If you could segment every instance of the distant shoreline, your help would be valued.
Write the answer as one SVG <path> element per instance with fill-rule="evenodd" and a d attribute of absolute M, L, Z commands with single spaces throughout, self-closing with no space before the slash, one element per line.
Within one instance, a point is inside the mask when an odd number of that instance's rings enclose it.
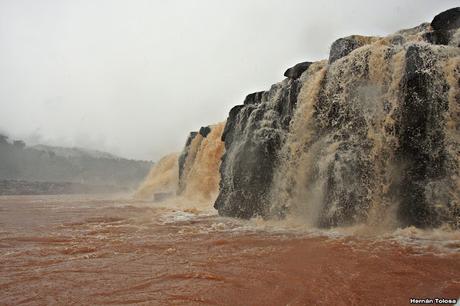
<path fill-rule="evenodd" d="M 47 195 L 70 194 L 89 194 L 106 193 L 125 192 L 129 191 L 129 188 L 120 186 L 77 183 L 73 182 L 56 182 L 36 181 L 14 180 L 0 180 L 0 195 Z"/>

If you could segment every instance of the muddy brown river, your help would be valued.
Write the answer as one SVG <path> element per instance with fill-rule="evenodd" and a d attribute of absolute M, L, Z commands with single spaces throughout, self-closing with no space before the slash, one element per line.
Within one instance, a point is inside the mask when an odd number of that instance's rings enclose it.
<path fill-rule="evenodd" d="M 316 230 L 259 220 L 244 221 L 220 217 L 213 210 L 194 207 L 190 205 L 157 204 L 137 201 L 121 196 L 2 196 L 0 200 L 0 305 L 113 305 L 128 304 L 153 305 L 408 305 L 410 298 L 433 298 L 440 297 L 456 299 L 460 296 L 460 233 L 444 231 L 421 231 L 413 228 L 403 229 L 384 234 L 368 235 L 365 230 Z"/>

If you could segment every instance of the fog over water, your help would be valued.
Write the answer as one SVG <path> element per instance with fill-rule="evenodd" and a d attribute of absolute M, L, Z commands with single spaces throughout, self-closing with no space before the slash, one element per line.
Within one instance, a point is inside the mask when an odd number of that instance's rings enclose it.
<path fill-rule="evenodd" d="M 224 121 L 231 106 L 241 103 L 245 95 L 253 91 L 267 89 L 271 84 L 281 80 L 285 69 L 300 61 L 327 58 L 330 44 L 337 38 L 352 34 L 383 35 L 431 20 L 434 15 L 448 8 L 458 5 L 458 1 L 314 1 L 211 1 L 8 1 L 0 0 L 0 132 L 34 143 L 68 146 L 79 146 L 108 151 L 124 157 L 155 160 L 168 152 L 180 150 L 188 132 L 204 125 Z"/>

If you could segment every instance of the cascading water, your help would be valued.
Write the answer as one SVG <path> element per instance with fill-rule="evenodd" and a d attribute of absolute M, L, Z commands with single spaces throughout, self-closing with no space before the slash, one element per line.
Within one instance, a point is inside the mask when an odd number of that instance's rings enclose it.
<path fill-rule="evenodd" d="M 206 201 L 208 204 L 215 200 L 217 196 L 220 178 L 219 170 L 220 162 L 224 147 L 221 139 L 222 133 L 225 123 L 219 123 L 210 127 L 212 129 L 206 137 L 199 135 L 196 136 L 191 145 L 192 148 L 196 139 L 199 139 L 199 146 L 194 155 L 188 155 L 184 168 L 184 188 L 183 195 L 188 198 Z"/>
<path fill-rule="evenodd" d="M 295 215 L 303 215 L 311 225 L 341 225 L 366 221 L 371 210 L 377 211 L 384 210 L 393 204 L 395 200 L 385 197 L 394 174 L 391 163 L 394 149 L 397 145 L 397 140 L 394 134 L 394 112 L 400 90 L 393 88 L 401 81 L 402 46 L 392 47 L 386 39 L 373 39 L 372 43 L 356 50 L 349 55 L 328 65 L 324 62 L 317 63 L 318 69 L 313 64 L 305 74 L 304 83 L 298 97 L 298 105 L 285 142 L 281 150 L 281 160 L 272 185 L 272 209 L 279 213 L 288 210 Z"/>
<path fill-rule="evenodd" d="M 313 139 L 313 133 L 314 129 L 312 117 L 314 112 L 314 104 L 319 92 L 326 70 L 326 62 L 324 61 L 312 65 L 301 79 L 306 85 L 301 88 L 298 98 L 298 105 L 290 126 L 290 132 L 285 135 L 286 140 L 280 151 L 280 159 L 275 173 L 271 190 L 270 199 L 272 203 L 271 207 L 270 216 L 284 216 L 289 208 L 291 214 L 306 219 L 304 220 L 311 225 L 318 214 L 319 205 L 322 201 L 322 190 L 323 180 L 319 179 L 313 182 L 313 173 L 309 170 L 313 170 L 313 163 L 319 163 L 319 159 L 328 160 L 326 156 L 318 154 L 318 146 L 312 147 L 307 151 L 305 148 Z M 307 200 L 309 204 L 303 205 Z M 315 155 L 317 159 L 315 162 Z"/>

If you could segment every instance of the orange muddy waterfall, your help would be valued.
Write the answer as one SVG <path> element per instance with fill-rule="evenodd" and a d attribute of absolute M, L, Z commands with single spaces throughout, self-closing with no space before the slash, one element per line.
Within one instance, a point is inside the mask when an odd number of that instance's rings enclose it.
<path fill-rule="evenodd" d="M 199 147 L 195 156 L 187 159 L 186 164 L 186 183 L 184 193 L 185 197 L 201 199 L 210 203 L 214 200 L 217 195 L 219 186 L 220 176 L 219 170 L 220 162 L 224 149 L 224 144 L 221 140 L 222 133 L 225 123 L 219 123 L 211 127 L 211 132 L 204 138 L 200 135 L 197 136 L 192 143 L 192 147 L 196 138 L 201 138 Z"/>

